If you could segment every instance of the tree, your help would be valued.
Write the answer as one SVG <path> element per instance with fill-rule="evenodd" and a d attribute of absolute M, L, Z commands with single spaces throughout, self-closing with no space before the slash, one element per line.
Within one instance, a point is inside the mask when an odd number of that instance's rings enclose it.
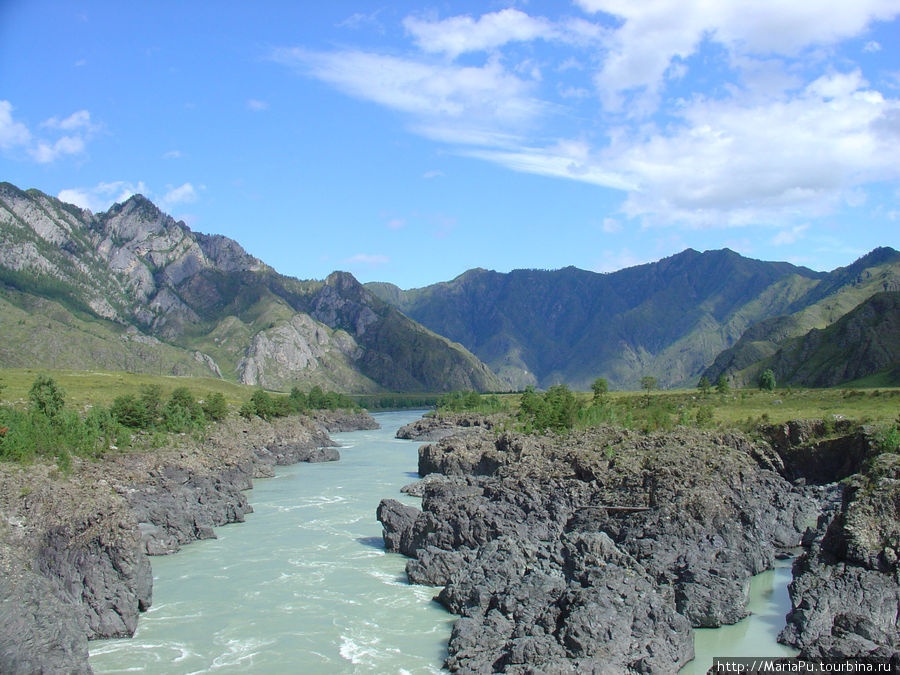
<path fill-rule="evenodd" d="M 760 390 L 769 391 L 773 391 L 776 386 L 776 382 L 775 375 L 772 369 L 766 369 L 759 375 L 758 385 Z"/>
<path fill-rule="evenodd" d="M 208 395 L 203 405 L 203 412 L 208 419 L 218 421 L 224 420 L 228 413 L 228 407 L 224 395 L 220 392 L 216 392 Z"/>
<path fill-rule="evenodd" d="M 609 389 L 608 381 L 604 378 L 600 377 L 593 382 L 591 387 L 593 392 L 593 402 L 597 404 L 602 404 Z"/>
<path fill-rule="evenodd" d="M 729 394 L 730 388 L 724 374 L 721 374 L 717 380 L 716 385 L 716 390 L 718 394 L 724 395 Z"/>
<path fill-rule="evenodd" d="M 711 383 L 705 375 L 701 377 L 697 386 L 703 396 L 706 397 L 709 395 L 711 388 Z"/>
<path fill-rule="evenodd" d="M 268 420 L 275 415 L 275 405 L 270 395 L 262 389 L 258 389 L 251 395 L 250 402 L 256 415 L 266 420 Z"/>
<path fill-rule="evenodd" d="M 651 391 L 657 387 L 657 379 L 653 376 L 643 376 L 641 379 L 641 388 L 646 390 L 646 404 L 649 405 L 650 399 L 650 395 Z"/>
<path fill-rule="evenodd" d="M 57 384 L 53 378 L 47 375 L 41 375 L 36 378 L 29 392 L 29 396 L 34 410 L 41 413 L 50 418 L 54 417 L 64 408 L 64 392 Z"/>

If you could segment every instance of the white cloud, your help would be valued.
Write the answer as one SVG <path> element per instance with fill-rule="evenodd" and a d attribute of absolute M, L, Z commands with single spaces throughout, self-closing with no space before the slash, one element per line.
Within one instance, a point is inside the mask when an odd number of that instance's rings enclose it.
<path fill-rule="evenodd" d="M 437 21 L 431 21 L 410 17 L 404 19 L 403 24 L 408 33 L 412 35 L 419 48 L 428 53 L 443 53 L 453 57 L 467 52 L 489 50 L 513 41 L 529 41 L 539 38 L 553 37 L 557 32 L 552 23 L 542 18 L 534 18 L 519 10 L 512 8 L 508 8 L 497 12 L 483 15 L 477 19 L 467 16 L 457 16 Z"/>
<path fill-rule="evenodd" d="M 714 226 L 785 222 L 797 216 L 827 214 L 859 185 L 871 180 L 897 179 L 900 171 L 895 159 L 896 136 L 882 128 L 889 115 L 898 115 L 900 100 L 885 100 L 881 94 L 866 88 L 858 73 L 838 74 L 813 81 L 796 99 L 746 106 L 732 100 L 718 101 L 699 99 L 682 111 L 683 124 L 666 133 L 656 132 L 643 138 L 627 137 L 604 153 L 604 162 L 640 187 L 629 194 L 622 211 L 630 217 L 642 216 L 649 222 L 683 222 L 696 226 Z"/>
<path fill-rule="evenodd" d="M 0 149 L 10 149 L 14 147 L 27 145 L 31 140 L 31 134 L 26 125 L 13 119 L 12 113 L 13 107 L 9 101 L 4 100 L 0 100 Z"/>
<path fill-rule="evenodd" d="M 874 53 L 878 52 L 882 50 L 881 44 L 876 41 L 869 41 L 863 46 L 863 51 L 867 53 Z"/>
<path fill-rule="evenodd" d="M 0 149 L 9 150 L 15 147 L 21 147 L 30 158 L 41 164 L 51 163 L 64 156 L 82 154 L 86 149 L 87 140 L 100 128 L 90 121 L 90 113 L 86 110 L 80 110 L 64 118 L 52 117 L 38 125 L 51 134 L 55 132 L 67 132 L 57 138 L 35 137 L 24 123 L 14 120 L 12 114 L 13 107 L 9 101 L 0 100 Z"/>
<path fill-rule="evenodd" d="M 623 226 L 620 220 L 608 217 L 604 219 L 601 227 L 602 231 L 608 234 L 613 234 L 621 232 L 623 228 Z"/>
<path fill-rule="evenodd" d="M 180 186 L 172 188 L 171 186 L 160 201 L 167 207 L 183 203 L 188 203 L 196 201 L 197 193 L 194 187 L 189 181 Z"/>
<path fill-rule="evenodd" d="M 787 228 L 844 206 L 855 207 L 863 202 L 867 182 L 900 179 L 900 167 L 893 157 L 900 138 L 900 101 L 875 89 L 858 69 L 837 58 L 837 42 L 861 35 L 871 23 L 900 15 L 898 0 L 862 0 L 853 4 L 840 0 L 764 0 L 749 4 L 700 0 L 636 2 L 629 0 L 576 0 L 585 11 L 610 15 L 590 20 L 565 18 L 553 21 L 511 8 L 478 16 L 456 16 L 441 20 L 416 16 L 403 21 L 413 49 L 388 55 L 349 49 L 327 52 L 293 49 L 276 49 L 271 57 L 352 96 L 402 113 L 412 132 L 451 146 L 454 153 L 487 161 L 517 171 L 589 183 L 625 193 L 620 213 L 602 226 L 611 233 L 627 218 L 644 226 L 676 224 L 697 227 L 776 225 Z M 568 49 L 553 50 L 519 49 L 514 43 L 549 39 Z M 803 230 L 785 229 L 775 236 L 781 243 L 802 235 Z M 692 77 L 700 59 L 706 81 Z M 608 109 L 598 111 L 593 97 L 599 97 Z"/>
<path fill-rule="evenodd" d="M 598 91 L 609 108 L 621 107 L 623 91 L 642 89 L 646 100 L 656 98 L 669 65 L 675 57 L 686 58 L 695 53 L 704 40 L 713 41 L 737 53 L 762 55 L 775 54 L 795 55 L 803 48 L 819 45 L 828 45 L 859 34 L 873 21 L 891 19 L 900 13 L 900 5 L 893 0 L 861 0 L 852 3 L 845 0 L 799 0 L 787 3 L 782 0 L 759 0 L 753 3 L 711 2 L 704 0 L 680 0 L 676 2 L 633 2 L 629 0 L 575 0 L 586 11 L 591 13 L 604 12 L 624 21 L 607 42 L 609 54 L 596 79 Z"/>
<path fill-rule="evenodd" d="M 427 179 L 431 179 L 441 177 L 445 175 L 442 171 L 438 170 L 430 170 L 423 173 L 423 178 Z"/>
<path fill-rule="evenodd" d="M 745 103 L 733 99 L 713 100 L 700 97 L 681 108 L 676 122 L 663 129 L 624 127 L 614 132 L 609 146 L 593 150 L 584 142 L 559 142 L 546 148 L 522 146 L 513 150 L 475 149 L 461 152 L 520 171 L 581 181 L 628 192 L 621 213 L 630 218 L 640 218 L 645 225 L 682 223 L 694 227 L 716 227 L 758 224 L 785 224 L 796 218 L 826 214 L 843 204 L 860 204 L 859 186 L 869 181 L 900 178 L 895 150 L 900 133 L 900 102 L 870 89 L 858 72 L 832 74 L 816 79 L 795 99 Z"/>
<path fill-rule="evenodd" d="M 360 253 L 352 256 L 344 260 L 343 263 L 354 265 L 363 265 L 371 267 L 379 266 L 389 263 L 390 259 L 386 256 L 381 254 L 364 254 Z"/>
<path fill-rule="evenodd" d="M 252 111 L 257 112 L 265 111 L 269 109 L 269 104 L 265 101 L 254 99 L 248 99 L 247 104 L 248 109 Z"/>
<path fill-rule="evenodd" d="M 402 229 L 406 224 L 406 220 L 403 218 L 391 218 L 387 223 L 387 227 L 390 229 L 397 230 Z"/>
<path fill-rule="evenodd" d="M 781 231 L 772 238 L 771 243 L 776 246 L 791 245 L 802 239 L 805 233 L 809 228 L 809 224 L 803 224 Z"/>
<path fill-rule="evenodd" d="M 92 130 L 95 128 L 90 119 L 90 113 L 86 110 L 80 110 L 63 119 L 52 117 L 42 123 L 40 126 L 56 130 L 71 131 L 78 129 Z"/>
<path fill-rule="evenodd" d="M 74 204 L 84 209 L 88 209 L 94 212 L 106 211 L 112 204 L 122 202 L 135 194 L 147 194 L 147 190 L 143 181 L 136 184 L 125 181 L 113 181 L 99 184 L 92 188 L 73 188 L 61 190 L 57 196 L 61 201 Z"/>
<path fill-rule="evenodd" d="M 180 150 L 174 149 L 176 150 L 172 150 L 165 152 L 162 156 L 162 158 L 167 159 L 177 159 L 182 158 L 183 154 Z"/>
<path fill-rule="evenodd" d="M 29 149 L 29 153 L 36 162 L 40 163 L 51 163 L 63 156 L 82 153 L 85 149 L 85 141 L 79 136 L 64 136 L 51 143 L 44 141 L 40 141 L 33 147 Z"/>
<path fill-rule="evenodd" d="M 436 139 L 469 144 L 495 144 L 497 131 L 518 128 L 531 122 L 542 112 L 544 105 L 532 96 L 533 83 L 521 79 L 505 70 L 498 61 L 491 59 L 483 66 L 462 66 L 450 64 L 436 64 L 418 60 L 356 51 L 331 52 L 311 52 L 299 49 L 280 49 L 272 54 L 276 61 L 299 68 L 353 96 L 377 103 L 412 116 L 414 131 Z"/>

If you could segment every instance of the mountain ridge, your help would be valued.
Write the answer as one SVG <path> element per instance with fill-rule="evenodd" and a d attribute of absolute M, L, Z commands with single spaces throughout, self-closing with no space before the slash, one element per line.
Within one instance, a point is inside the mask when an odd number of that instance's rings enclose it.
<path fill-rule="evenodd" d="M 614 387 L 637 389 L 643 376 L 654 375 L 661 387 L 693 386 L 720 354 L 760 323 L 791 314 L 821 296 L 827 299 L 878 262 L 894 266 L 897 252 L 885 247 L 864 256 L 851 271 L 820 272 L 788 263 L 753 260 L 728 249 L 699 252 L 691 248 L 658 261 L 607 273 L 590 272 L 569 266 L 558 270 L 514 270 L 504 273 L 479 268 L 465 271 L 452 280 L 406 291 L 388 283 L 369 283 L 367 287 L 421 323 L 466 346 L 516 389 L 529 385 L 544 387 L 563 382 L 585 390 L 596 377 L 605 377 Z M 842 306 L 828 318 L 831 323 L 852 308 Z M 872 293 L 857 298 L 853 307 Z"/>
<path fill-rule="evenodd" d="M 37 316 L 21 311 L 15 325 L 4 322 L 7 365 L 32 365 L 35 361 L 71 367 L 115 367 L 138 370 L 145 365 L 128 350 L 137 343 L 158 374 L 167 359 L 173 360 L 173 374 L 211 374 L 273 389 L 318 385 L 343 391 L 442 391 L 448 388 L 496 390 L 502 387 L 496 377 L 467 350 L 429 331 L 370 293 L 348 273 L 335 273 L 324 281 L 300 280 L 280 274 L 227 237 L 196 233 L 139 194 L 96 214 L 33 190 L 23 191 L 7 182 L 0 185 L 0 299 L 10 307 L 29 307 Z M 48 313 L 63 320 L 42 322 Z M 64 333 L 67 341 L 54 339 Z"/>

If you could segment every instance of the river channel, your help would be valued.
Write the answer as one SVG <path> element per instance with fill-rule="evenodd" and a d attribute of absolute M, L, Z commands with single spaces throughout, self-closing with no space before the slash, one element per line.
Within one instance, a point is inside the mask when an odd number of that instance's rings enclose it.
<path fill-rule="evenodd" d="M 154 588 L 152 608 L 141 616 L 134 638 L 92 642 L 90 664 L 96 673 L 238 673 L 439 673 L 454 618 L 432 599 L 437 589 L 407 585 L 402 555 L 385 553 L 375 510 L 381 498 L 393 497 L 414 505 L 418 500 L 401 495 L 398 488 L 417 479 L 417 443 L 393 438 L 397 428 L 419 417 L 421 412 L 376 413 L 381 429 L 332 435 L 341 445 L 341 461 L 280 467 L 275 478 L 257 481 L 248 498 L 254 509 L 243 524 L 217 528 L 217 539 L 192 543 L 175 555 L 153 558 Z M 786 653 L 773 639 L 784 621 L 786 586 L 790 568 L 759 575 L 751 585 L 751 619 L 719 630 L 695 631 L 697 659 L 681 673 L 705 672 L 713 656 L 742 655 L 768 656 Z"/>

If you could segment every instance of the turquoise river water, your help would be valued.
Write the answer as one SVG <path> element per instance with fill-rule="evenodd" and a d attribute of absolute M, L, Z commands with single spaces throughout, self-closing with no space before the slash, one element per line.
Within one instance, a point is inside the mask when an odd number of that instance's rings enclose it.
<path fill-rule="evenodd" d="M 175 555 L 153 558 L 154 592 L 152 608 L 141 616 L 134 638 L 91 642 L 90 663 L 96 673 L 240 673 L 439 673 L 454 618 L 432 599 L 437 589 L 407 585 L 404 571 L 405 557 L 385 553 L 375 512 L 380 499 L 390 496 L 414 505 L 418 500 L 402 495 L 398 488 L 417 479 L 417 443 L 393 438 L 397 428 L 419 417 L 419 412 L 376 413 L 381 429 L 332 435 L 342 445 L 340 462 L 296 465 L 278 468 L 276 478 L 258 481 L 248 497 L 254 509 L 243 524 L 217 528 L 217 539 L 192 543 Z M 738 655 L 771 656 L 788 653 L 773 640 L 783 623 L 789 567 L 755 577 L 751 590 L 751 618 L 729 628 L 695 631 L 697 659 L 681 673 L 705 672 L 714 656 Z"/>

